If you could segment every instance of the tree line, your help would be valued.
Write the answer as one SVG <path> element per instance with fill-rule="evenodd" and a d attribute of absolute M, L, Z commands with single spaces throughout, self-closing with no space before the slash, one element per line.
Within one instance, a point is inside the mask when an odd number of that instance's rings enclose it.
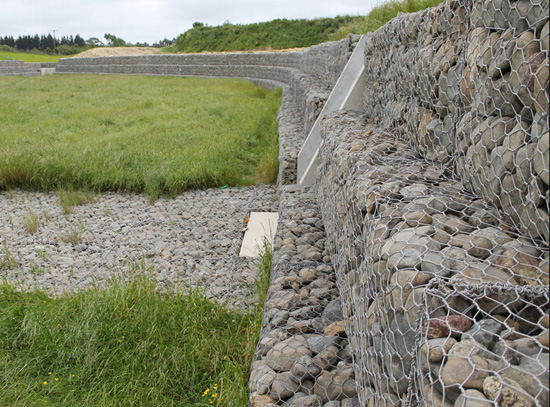
<path fill-rule="evenodd" d="M 68 47 L 78 46 L 79 47 L 85 47 L 86 42 L 79 34 L 67 36 L 63 36 L 60 38 L 55 38 L 51 35 L 53 34 L 43 35 L 34 34 L 36 35 L 21 35 L 16 38 L 10 36 L 0 37 L 0 45 L 6 45 L 15 49 L 25 51 L 36 50 L 44 52 L 51 52 L 57 47 L 63 46 Z"/>
<path fill-rule="evenodd" d="M 61 54 L 73 54 L 78 53 L 90 48 L 108 46 L 149 46 L 148 42 L 131 44 L 116 36 L 109 33 L 104 34 L 105 43 L 95 37 L 84 40 L 79 34 L 59 37 L 61 38 L 55 38 L 51 33 L 47 35 L 21 35 L 16 38 L 10 35 L 4 36 L 0 36 L 0 44 L 3 48 L 10 47 L 11 49 L 19 51 L 52 53 Z M 151 45 L 158 48 L 171 45 L 176 39 L 169 40 L 165 38 Z"/>

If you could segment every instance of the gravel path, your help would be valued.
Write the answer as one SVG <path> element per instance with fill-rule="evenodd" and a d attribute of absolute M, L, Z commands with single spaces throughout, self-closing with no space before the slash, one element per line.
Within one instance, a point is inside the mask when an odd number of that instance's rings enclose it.
<path fill-rule="evenodd" d="M 275 186 L 261 185 L 253 187 L 218 189 L 185 192 L 174 199 L 160 199 L 152 205 L 147 196 L 111 193 L 98 195 L 94 202 L 76 207 L 71 215 L 63 215 L 58 194 L 15 191 L 0 191 L 0 277 L 21 284 L 23 288 L 40 288 L 57 295 L 103 283 L 116 273 L 132 270 L 137 265 L 154 268 L 154 273 L 160 285 L 176 285 L 180 287 L 201 287 L 208 296 L 240 308 L 245 308 L 254 302 L 250 288 L 255 281 L 258 268 L 256 260 L 237 257 L 250 211 L 278 211 Z M 24 225 L 34 214 L 38 217 L 39 228 L 35 233 L 29 232 Z M 12 258 L 17 264 L 13 267 L 6 266 Z"/>

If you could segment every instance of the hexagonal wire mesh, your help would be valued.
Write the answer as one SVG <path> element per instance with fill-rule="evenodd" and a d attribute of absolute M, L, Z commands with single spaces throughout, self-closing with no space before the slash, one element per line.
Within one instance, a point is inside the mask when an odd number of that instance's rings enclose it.
<path fill-rule="evenodd" d="M 549 252 L 549 135 L 548 112 L 549 41 L 548 0 L 448 1 L 435 8 L 396 18 L 368 38 L 365 54 L 366 82 L 363 114 L 339 112 L 325 118 L 318 173 L 317 194 L 340 295 L 347 336 L 343 342 L 353 354 L 353 372 L 340 372 L 348 368 L 341 347 L 333 349 L 325 331 L 315 329 L 316 341 L 325 341 L 315 353 L 307 330 L 290 334 L 284 327 L 276 333 L 285 337 L 259 344 L 260 357 L 276 353 L 288 363 L 264 374 L 263 405 L 314 406 L 362 405 L 375 406 L 547 406 L 549 397 L 548 374 Z M 358 400 L 353 399 L 340 377 L 355 378 Z"/>

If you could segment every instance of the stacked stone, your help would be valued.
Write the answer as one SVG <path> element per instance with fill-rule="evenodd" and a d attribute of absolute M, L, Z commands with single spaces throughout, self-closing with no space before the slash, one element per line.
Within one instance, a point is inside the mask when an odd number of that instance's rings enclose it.
<path fill-rule="evenodd" d="M 310 189 L 301 189 L 295 185 L 281 187 L 279 222 L 274 248 L 272 279 L 265 306 L 262 334 L 257 349 L 250 380 L 250 406 L 325 407 L 346 407 L 359 406 L 351 360 L 351 348 L 344 329 L 342 310 L 328 251 L 325 247 L 326 239 L 314 191 Z"/>
<path fill-rule="evenodd" d="M 461 182 L 448 176 L 444 167 L 424 159 L 404 141 L 368 123 L 364 117 L 351 112 L 339 112 L 325 118 L 319 172 L 318 195 L 340 292 L 349 340 L 354 354 L 354 365 L 360 401 L 365 405 L 488 406 L 542 406 L 548 403 L 548 360 L 549 260 L 548 247 L 528 237 L 516 233 L 501 212 L 480 196 L 468 193 Z"/>
<path fill-rule="evenodd" d="M 25 63 L 24 61 L 14 60 L 0 60 L 0 75 L 17 75 L 28 76 L 39 75 L 40 73 L 41 63 Z"/>
<path fill-rule="evenodd" d="M 327 42 L 313 46 L 303 52 L 299 67 L 304 72 L 322 80 L 331 87 L 334 87 L 353 52 L 360 38 L 360 35 L 348 35 L 346 38 L 336 42 Z"/>
<path fill-rule="evenodd" d="M 506 0 L 479 0 L 472 2 L 449 0 L 435 8 L 400 16 L 370 36 L 366 49 L 367 85 L 365 100 L 369 117 L 384 127 L 392 129 L 410 142 L 424 157 L 447 164 L 448 168 L 457 173 L 468 188 L 490 201 L 502 211 L 513 225 L 533 238 L 549 241 L 549 170 L 548 125 L 549 29 L 547 0 L 514 1 Z"/>
<path fill-rule="evenodd" d="M 279 141 L 279 168 L 277 185 L 289 185 L 296 184 L 297 174 L 297 159 L 300 147 L 303 143 L 305 137 L 305 133 L 296 100 L 290 86 L 283 86 L 283 97 L 277 120 L 278 121 Z"/>
<path fill-rule="evenodd" d="M 345 58 L 349 58 L 349 53 L 341 51 L 344 41 L 329 44 L 328 48 L 334 48 L 343 52 L 334 52 L 333 58 L 338 59 L 338 63 L 329 57 L 324 58 L 321 65 L 310 74 L 298 68 L 302 57 L 302 53 L 229 54 L 217 55 L 165 55 L 85 58 L 68 58 L 60 60 L 56 69 L 56 74 L 75 74 L 75 73 L 153 75 L 214 77 L 235 77 L 249 79 L 255 82 L 261 81 L 262 86 L 268 83 L 268 87 L 279 86 L 289 86 L 299 110 L 297 117 L 300 118 L 305 134 L 309 132 L 329 95 L 331 90 L 330 83 L 315 75 L 328 71 L 332 72 L 332 76 L 339 75 L 338 69 L 343 69 Z M 350 38 L 348 49 L 354 43 Z"/>

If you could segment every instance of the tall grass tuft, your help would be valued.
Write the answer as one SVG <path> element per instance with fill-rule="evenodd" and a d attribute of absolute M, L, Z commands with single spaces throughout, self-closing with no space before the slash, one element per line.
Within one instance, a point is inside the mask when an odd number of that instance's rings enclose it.
<path fill-rule="evenodd" d="M 95 200 L 95 194 L 89 191 L 83 190 L 75 190 L 71 188 L 67 189 L 63 189 L 59 191 L 59 198 L 63 213 L 66 215 L 71 213 L 74 211 L 74 207 L 77 206 L 92 202 Z"/>
<path fill-rule="evenodd" d="M 247 404 L 249 372 L 261 325 L 263 302 L 269 279 L 271 252 L 267 248 L 263 255 L 258 288 L 262 292 L 260 304 L 255 312 L 239 313 L 205 298 L 198 292 L 181 292 L 171 289 L 164 293 L 159 292 L 150 273 L 143 263 L 134 265 L 134 274 L 114 279 L 104 288 L 97 287 L 85 292 L 71 294 L 55 299 L 40 291 L 24 293 L 5 283 L 0 286 L 0 406 L 79 406 L 107 407 L 122 406 L 164 407 L 175 406 L 206 406 L 211 400 L 215 406 L 238 406 Z"/>

